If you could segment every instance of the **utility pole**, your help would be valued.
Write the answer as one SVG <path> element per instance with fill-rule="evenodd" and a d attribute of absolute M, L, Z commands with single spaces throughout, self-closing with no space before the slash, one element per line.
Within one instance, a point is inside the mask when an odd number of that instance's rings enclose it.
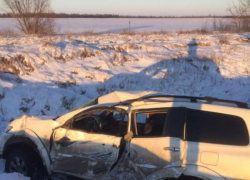
<path fill-rule="evenodd" d="M 129 21 L 129 33 L 130 31 L 131 21 Z"/>

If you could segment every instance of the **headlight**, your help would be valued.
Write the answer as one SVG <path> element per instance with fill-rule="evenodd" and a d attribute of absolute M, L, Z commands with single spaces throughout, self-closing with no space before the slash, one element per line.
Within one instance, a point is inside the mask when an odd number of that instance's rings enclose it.
<path fill-rule="evenodd" d="M 8 126 L 5 130 L 4 132 L 7 133 L 13 128 L 12 126 Z"/>

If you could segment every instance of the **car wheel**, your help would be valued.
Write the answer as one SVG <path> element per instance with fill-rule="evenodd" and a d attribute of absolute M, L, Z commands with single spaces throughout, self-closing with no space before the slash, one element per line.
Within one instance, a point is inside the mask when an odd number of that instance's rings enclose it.
<path fill-rule="evenodd" d="M 37 157 L 36 157 L 34 152 L 25 150 L 23 149 L 17 149 L 13 150 L 7 155 L 5 167 L 5 171 L 9 173 L 11 173 L 16 172 L 24 175 L 25 176 L 29 177 L 33 180 L 45 180 L 45 173 L 43 169 L 43 165 L 42 165 Z"/>

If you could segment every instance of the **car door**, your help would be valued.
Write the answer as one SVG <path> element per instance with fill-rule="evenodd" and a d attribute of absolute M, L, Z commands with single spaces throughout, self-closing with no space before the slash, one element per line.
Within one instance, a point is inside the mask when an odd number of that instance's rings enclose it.
<path fill-rule="evenodd" d="M 150 111 L 152 110 L 135 111 L 133 116 L 134 127 L 132 125 L 132 128 L 136 135 L 132 140 L 130 146 L 131 156 L 131 160 L 135 166 L 139 168 L 141 172 L 146 177 L 155 172 L 167 167 L 176 167 L 181 165 L 185 150 L 185 143 L 183 139 L 185 116 L 185 108 L 170 108 L 172 109 L 157 110 Z M 146 120 L 143 120 L 143 114 L 147 114 Z M 149 126 L 151 122 L 152 126 Z"/>
<path fill-rule="evenodd" d="M 92 112 L 89 112 L 85 114 L 75 117 L 63 126 L 55 130 L 53 136 L 53 147 L 51 153 L 53 164 L 53 172 L 59 172 L 64 173 L 78 177 L 88 179 L 96 179 L 101 178 L 107 175 L 112 166 L 118 159 L 119 152 L 120 148 L 120 143 L 122 138 L 116 130 L 120 128 L 108 127 L 104 130 L 108 132 L 89 131 L 81 127 L 82 125 L 84 126 L 88 122 L 90 126 L 96 119 L 100 119 L 99 120 L 98 124 L 104 127 L 106 122 L 102 118 L 112 118 L 111 116 L 109 117 L 103 116 L 99 111 L 103 112 L 107 111 L 103 109 Z M 87 121 L 81 124 L 80 121 L 86 121 Z M 80 118 L 79 122 L 76 120 Z M 113 118 L 116 116 L 117 119 L 117 113 Z M 112 111 L 109 108 L 108 111 Z M 118 112 L 117 108 L 115 112 Z M 126 113 L 123 110 L 122 113 Z M 117 125 L 115 123 L 111 125 Z"/>

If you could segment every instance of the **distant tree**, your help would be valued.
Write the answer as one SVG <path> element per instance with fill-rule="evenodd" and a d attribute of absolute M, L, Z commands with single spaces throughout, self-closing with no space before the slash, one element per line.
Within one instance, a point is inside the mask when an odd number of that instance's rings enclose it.
<path fill-rule="evenodd" d="M 227 9 L 229 13 L 234 17 L 232 19 L 231 17 L 231 22 L 236 31 L 249 31 L 250 29 L 250 0 L 238 0 L 238 2 L 236 5 L 235 3 Z"/>
<path fill-rule="evenodd" d="M 55 20 L 51 17 L 52 13 L 51 9 L 50 0 L 2 0 L 5 6 L 6 6 L 6 10 L 5 10 L 7 13 L 11 13 L 12 17 L 13 17 L 17 20 L 19 29 L 26 34 L 50 34 L 55 32 Z"/>

